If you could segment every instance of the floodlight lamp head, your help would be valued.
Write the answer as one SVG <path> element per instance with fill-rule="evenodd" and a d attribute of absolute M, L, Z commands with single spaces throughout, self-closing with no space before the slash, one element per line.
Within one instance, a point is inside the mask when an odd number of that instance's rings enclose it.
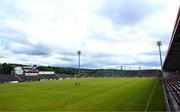
<path fill-rule="evenodd" d="M 160 41 L 158 41 L 156 42 L 157 46 L 161 46 L 162 44 L 162 42 Z"/>
<path fill-rule="evenodd" d="M 80 50 L 76 52 L 78 53 L 76 54 L 81 55 L 81 51 Z"/>

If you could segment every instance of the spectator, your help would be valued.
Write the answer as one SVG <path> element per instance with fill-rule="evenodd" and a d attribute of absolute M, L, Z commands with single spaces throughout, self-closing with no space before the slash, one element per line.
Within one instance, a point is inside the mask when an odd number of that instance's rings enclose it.
<path fill-rule="evenodd" d="M 79 85 L 77 84 L 79 83 L 75 82 L 75 86 Z"/>

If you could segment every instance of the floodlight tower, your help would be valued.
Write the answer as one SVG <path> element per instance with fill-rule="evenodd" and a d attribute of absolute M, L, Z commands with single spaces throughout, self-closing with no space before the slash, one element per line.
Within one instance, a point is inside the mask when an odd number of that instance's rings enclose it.
<path fill-rule="evenodd" d="M 123 66 L 121 64 L 120 72 L 119 76 L 122 75 Z"/>
<path fill-rule="evenodd" d="M 79 73 L 79 77 L 80 75 L 80 59 L 81 51 L 79 50 L 77 51 L 78 57 L 78 61 Z"/>
<path fill-rule="evenodd" d="M 141 70 L 141 67 L 139 65 L 139 77 L 141 76 L 141 72 L 140 74 Z"/>
<path fill-rule="evenodd" d="M 157 41 L 156 43 L 159 48 L 159 54 L 160 58 L 161 70 L 162 68 L 162 61 L 161 50 L 162 42 L 161 41 Z"/>

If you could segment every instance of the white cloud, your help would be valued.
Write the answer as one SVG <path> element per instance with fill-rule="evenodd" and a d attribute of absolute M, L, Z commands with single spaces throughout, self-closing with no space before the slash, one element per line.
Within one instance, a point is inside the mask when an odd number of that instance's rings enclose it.
<path fill-rule="evenodd" d="M 139 65 L 133 65 L 133 63 L 143 62 L 146 63 L 157 61 L 159 60 L 153 56 L 141 55 L 145 52 L 157 51 L 156 41 L 162 38 L 161 34 L 169 34 L 172 30 L 178 8 L 177 1 L 160 0 L 148 1 L 158 7 L 150 7 L 158 10 L 148 16 L 148 17 L 133 25 L 121 24 L 114 25 L 114 21 L 99 14 L 104 6 L 108 2 L 103 0 L 32 0 L 10 0 L 2 2 L 8 7 L 3 7 L 3 10 L 8 10 L 5 12 L 0 11 L 0 14 L 4 14 L 2 18 L 0 15 L 0 24 L 3 24 L 0 28 L 0 38 L 6 38 L 9 34 L 11 37 L 12 33 L 3 33 L 1 32 L 4 27 L 23 32 L 26 36 L 22 37 L 29 43 L 29 46 L 23 45 L 20 43 L 12 41 L 12 38 L 19 38 L 16 37 L 7 38 L 13 42 L 7 42 L 11 48 L 15 48 L 23 51 L 24 49 L 30 46 L 33 48 L 40 44 L 45 45 L 49 47 L 40 48 L 44 50 L 32 49 L 32 53 L 46 50 L 49 52 L 47 56 L 36 56 L 37 53 L 33 55 L 28 55 L 22 52 L 18 54 L 9 49 L 8 53 L 3 51 L 3 55 L 9 55 L 8 58 L 0 59 L 1 62 L 31 63 L 37 64 L 50 65 L 70 66 L 75 67 L 77 63 L 76 50 L 82 50 L 82 64 L 91 66 L 95 61 L 94 68 L 101 68 L 111 66 L 117 67 L 122 64 L 131 63 L 134 67 Z M 105 56 L 101 55 L 97 58 L 93 58 L 93 56 L 100 53 L 101 54 L 110 54 L 110 56 Z M 166 43 L 162 48 L 163 52 L 167 50 L 168 45 Z M 154 66 L 145 64 L 141 66 L 152 68 Z M 169 42 L 170 37 L 164 40 Z M 120 9 L 124 11 L 129 9 Z M 17 13 L 19 17 L 14 16 Z M 102 62 L 108 60 L 108 63 Z M 15 10 L 9 10 L 11 9 L 17 9 Z"/>

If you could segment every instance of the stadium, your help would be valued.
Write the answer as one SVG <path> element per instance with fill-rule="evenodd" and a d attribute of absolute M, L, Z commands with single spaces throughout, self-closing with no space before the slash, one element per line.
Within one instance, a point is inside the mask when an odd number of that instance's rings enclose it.
<path fill-rule="evenodd" d="M 139 68 L 134 70 L 133 69 L 125 70 L 121 65 L 121 69 L 89 69 L 81 68 L 80 64 L 80 59 L 81 51 L 77 51 L 78 59 L 78 68 L 72 68 L 49 66 L 43 66 L 20 64 L 1 64 L 0 69 L 0 111 L 146 111 L 168 111 L 172 112 L 175 111 L 180 112 L 180 43 L 180 8 L 179 8 L 171 38 L 164 62 L 162 62 L 161 51 L 161 41 L 158 41 L 157 44 L 159 48 L 161 68 L 159 69 L 144 69 Z"/>

